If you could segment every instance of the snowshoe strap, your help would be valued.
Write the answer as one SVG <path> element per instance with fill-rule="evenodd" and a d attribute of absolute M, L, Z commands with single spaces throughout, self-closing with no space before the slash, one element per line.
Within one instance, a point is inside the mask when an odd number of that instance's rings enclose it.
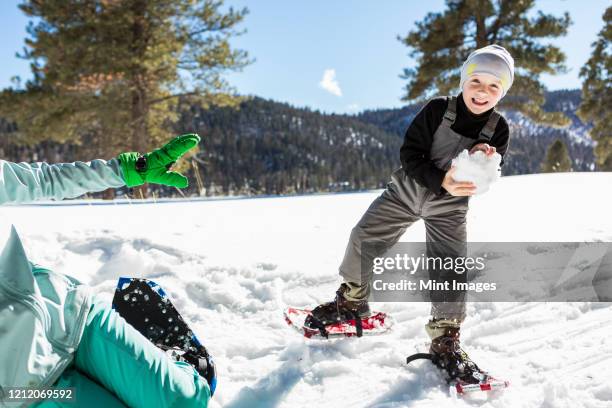
<path fill-rule="evenodd" d="M 210 381 L 215 375 L 215 369 L 214 364 L 211 360 L 209 355 L 205 348 L 202 347 L 197 353 L 189 351 L 184 354 L 184 359 L 191 365 L 196 369 L 196 371 L 210 383 Z"/>
<path fill-rule="evenodd" d="M 310 325 L 314 328 L 318 329 L 320 333 L 321 336 L 327 339 L 328 337 L 328 333 L 325 324 L 324 324 L 317 318 L 314 315 L 310 314 Z"/>
<path fill-rule="evenodd" d="M 423 359 L 432 360 L 434 356 L 430 353 L 417 353 L 408 357 L 407 356 L 406 363 L 409 364 L 413 361 L 420 359 Z"/>
<path fill-rule="evenodd" d="M 347 322 L 352 319 L 355 321 L 356 336 L 358 337 L 362 337 L 363 333 L 363 327 L 361 318 L 358 313 L 352 310 L 345 308 L 341 308 L 343 309 L 339 310 L 340 316 L 344 318 Z"/>
<path fill-rule="evenodd" d="M 351 318 L 355 320 L 356 336 L 361 338 L 363 334 L 363 326 L 362 321 L 360 317 L 356 312 L 346 309 L 341 309 L 346 318 Z M 311 314 L 310 316 L 310 325 L 314 328 L 318 329 L 322 337 L 327 339 L 329 336 L 326 326 L 323 322 Z"/>
<path fill-rule="evenodd" d="M 353 315 L 355 321 L 356 333 L 357 337 L 362 337 L 363 333 L 363 327 L 361 317 L 356 312 L 352 311 L 351 312 Z"/>

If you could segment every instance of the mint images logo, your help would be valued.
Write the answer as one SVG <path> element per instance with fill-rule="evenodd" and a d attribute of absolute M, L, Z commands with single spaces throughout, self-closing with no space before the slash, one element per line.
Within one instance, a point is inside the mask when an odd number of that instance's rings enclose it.
<path fill-rule="evenodd" d="M 495 291 L 498 285 L 494 282 L 460 282 L 456 280 L 439 281 L 427 279 L 421 279 L 417 281 L 406 280 L 402 280 L 398 282 L 386 282 L 381 279 L 374 279 L 372 283 L 372 287 L 374 291 L 410 291 L 414 292 L 423 291 L 469 291 L 479 293 L 487 291 Z"/>

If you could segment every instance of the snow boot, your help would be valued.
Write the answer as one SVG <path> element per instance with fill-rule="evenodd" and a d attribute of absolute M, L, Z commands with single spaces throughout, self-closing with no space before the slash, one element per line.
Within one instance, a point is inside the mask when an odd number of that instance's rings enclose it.
<path fill-rule="evenodd" d="M 430 349 L 431 359 L 434 364 L 443 370 L 447 372 L 451 380 L 458 379 L 470 384 L 476 384 L 485 381 L 487 376 L 469 357 L 460 347 L 460 327 L 448 327 L 441 336 L 434 338 L 431 343 Z"/>
<path fill-rule="evenodd" d="M 347 300 L 345 295 L 351 288 L 344 282 L 336 292 L 336 296 L 334 300 L 322 304 L 313 309 L 311 313 L 306 319 L 304 325 L 307 327 L 320 330 L 322 335 L 326 332 L 325 328 L 327 325 L 354 320 L 358 337 L 361 333 L 361 319 L 370 316 L 370 309 L 367 299 L 359 300 Z"/>

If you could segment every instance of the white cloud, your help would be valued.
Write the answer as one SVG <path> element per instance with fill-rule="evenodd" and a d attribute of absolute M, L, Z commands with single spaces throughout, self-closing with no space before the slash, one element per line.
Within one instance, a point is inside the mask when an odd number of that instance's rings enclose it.
<path fill-rule="evenodd" d="M 335 69 L 326 69 L 323 74 L 323 77 L 319 84 L 320 87 L 332 94 L 340 97 L 342 96 L 342 92 L 339 85 L 338 81 L 336 79 L 336 74 Z"/>

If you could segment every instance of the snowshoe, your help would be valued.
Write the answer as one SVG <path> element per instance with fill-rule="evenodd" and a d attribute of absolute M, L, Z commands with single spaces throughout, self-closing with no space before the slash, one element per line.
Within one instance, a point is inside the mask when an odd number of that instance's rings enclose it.
<path fill-rule="evenodd" d="M 212 396 L 215 390 L 217 381 L 215 364 L 211 356 L 172 304 L 163 289 L 152 280 L 123 277 L 119 279 L 112 303 L 113 308 L 131 325 L 159 348 L 176 361 L 184 361 L 193 366 L 196 370 L 209 384 Z"/>
<path fill-rule="evenodd" d="M 509 382 L 496 379 L 481 369 L 474 363 L 463 349 L 459 346 L 459 328 L 448 328 L 444 334 L 432 340 L 429 353 L 418 353 L 408 357 L 407 362 L 408 364 L 417 359 L 427 359 L 447 374 L 447 382 L 449 383 L 452 394 L 463 394 L 478 391 L 488 391 L 505 388 L 509 386 Z"/>
<path fill-rule="evenodd" d="M 360 337 L 364 334 L 379 334 L 385 332 L 392 324 L 391 320 L 385 313 L 379 312 L 371 313 L 367 300 L 359 301 L 350 301 L 345 298 L 344 294 L 348 288 L 345 284 L 342 284 L 336 293 L 336 297 L 333 301 L 322 304 L 311 311 L 307 309 L 289 308 L 285 311 L 286 322 L 299 330 L 307 337 L 320 336 L 326 338 L 335 336 Z"/>

